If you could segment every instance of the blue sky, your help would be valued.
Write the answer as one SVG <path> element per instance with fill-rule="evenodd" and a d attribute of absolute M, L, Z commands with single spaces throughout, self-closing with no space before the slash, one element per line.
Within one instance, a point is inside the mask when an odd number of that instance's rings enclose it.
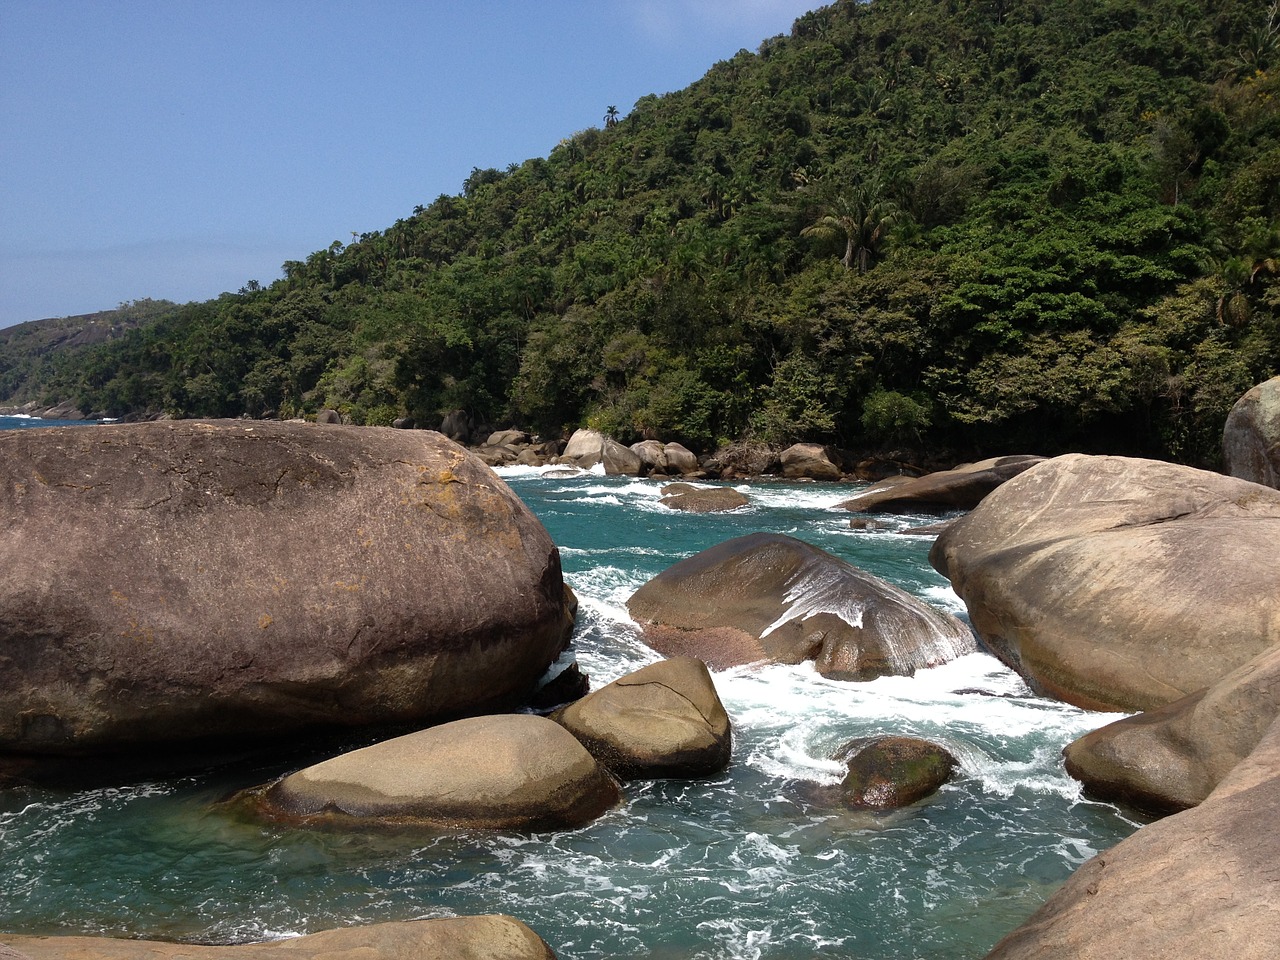
<path fill-rule="evenodd" d="M 457 193 L 472 167 L 501 167 L 549 152 L 561 138 L 601 122 L 609 104 L 626 114 L 639 97 L 686 87 L 715 63 L 781 32 L 820 0 L 316 0 L 93 0 L 0 0 L 0 324 L 95 311 L 145 297 L 203 301 L 255 279 L 265 284 L 279 277 L 280 265 L 357 233 L 382 229 L 443 193 Z"/>

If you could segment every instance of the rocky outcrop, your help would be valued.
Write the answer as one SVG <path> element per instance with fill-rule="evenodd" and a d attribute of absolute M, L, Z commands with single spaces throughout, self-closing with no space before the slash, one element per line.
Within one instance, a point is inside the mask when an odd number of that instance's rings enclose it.
<path fill-rule="evenodd" d="M 1160 813 L 1189 808 L 1203 802 L 1237 764 L 1250 754 L 1280 714 L 1280 646 L 1270 649 L 1210 687 L 1166 706 L 1109 724 L 1074 741 L 1064 752 L 1068 773 L 1082 781 L 1092 795 Z"/>
<path fill-rule="evenodd" d="M 1043 460 L 1038 456 L 1021 455 L 990 459 L 889 484 L 880 483 L 841 504 L 843 508 L 858 512 L 882 511 L 887 512 L 929 509 L 973 509 L 994 489 Z"/>
<path fill-rule="evenodd" d="M 890 809 L 910 805 L 934 793 L 949 780 L 957 762 L 947 750 L 929 741 L 907 736 L 884 735 L 857 739 L 845 745 L 833 758 L 846 766 L 847 772 L 839 788 L 840 799 L 844 805 L 854 808 Z"/>
<path fill-rule="evenodd" d="M 555 545 L 523 503 L 482 464 L 435 432 L 300 424 L 182 421 L 66 430 L 11 430 L 0 436 L 0 568 L 17 573 L 0 579 L 0 750 L 34 753 L 83 753 L 216 737 L 253 740 L 315 728 L 424 721 L 513 705 L 529 692 L 566 643 L 573 622 Z"/>
<path fill-rule="evenodd" d="M 791 663 L 813 660 L 822 675 L 843 680 L 864 680 L 887 674 L 909 675 L 919 668 L 945 662 L 975 649 L 974 637 L 963 623 L 873 576 L 813 546 L 784 535 L 754 534 L 733 539 L 679 562 L 644 585 L 628 601 L 629 612 L 642 626 L 645 643 L 668 656 L 695 656 L 717 669 L 759 661 Z"/>
<path fill-rule="evenodd" d="M 1224 428 L 1223 443 L 1224 468 L 1229 475 L 1275 488 L 1280 487 L 1280 376 L 1253 387 L 1245 393 L 1230 411 Z"/>
<path fill-rule="evenodd" d="M 347 753 L 289 775 L 268 788 L 248 795 L 256 810 L 265 817 L 313 826 L 414 825 L 463 830 L 478 829 L 544 830 L 574 828 L 589 822 L 620 801 L 617 783 L 567 730 L 547 718 L 524 714 L 473 717 L 445 724 Z"/>
<path fill-rule="evenodd" d="M 979 507 L 941 532 L 931 551 L 931 561 L 967 604 L 972 624 L 986 645 L 1043 693 L 1093 710 L 1150 710 L 1200 690 L 1280 642 L 1280 493 L 1239 479 L 1155 461 L 1071 455 L 1041 463 L 992 492 Z"/>
<path fill-rule="evenodd" d="M 719 772 L 728 765 L 731 753 L 731 725 L 705 664 L 694 658 L 677 658 L 652 664 L 621 678 L 567 707 L 554 717 L 602 763 L 621 779 L 702 777 Z"/>
<path fill-rule="evenodd" d="M 834 448 L 817 444 L 799 443 L 785 449 L 780 456 L 783 476 L 792 479 L 838 480 L 846 473 L 842 468 L 843 458 Z"/>
<path fill-rule="evenodd" d="M 987 960 L 1162 960 L 1191 957 L 1230 960 L 1273 960 L 1280 937 L 1280 834 L 1273 826 L 1280 814 L 1280 724 L 1273 724 L 1257 747 L 1199 806 L 1152 824 L 1085 863 L 1027 922 L 1001 941 Z"/>
<path fill-rule="evenodd" d="M 695 513 L 705 513 L 731 511 L 748 505 L 749 501 L 745 495 L 731 487 L 701 487 L 685 483 L 675 483 L 664 486 L 661 490 L 660 504 L 671 509 Z"/>
<path fill-rule="evenodd" d="M 1 935 L 11 949 L 0 943 L 0 960 L 199 960 L 337 960 L 341 958 L 431 958 L 435 960 L 555 960 L 555 955 L 547 944 L 525 924 L 509 916 L 493 915 L 394 922 L 340 928 L 304 936 L 260 943 L 203 946 L 185 943 L 92 937 L 42 937 Z"/>

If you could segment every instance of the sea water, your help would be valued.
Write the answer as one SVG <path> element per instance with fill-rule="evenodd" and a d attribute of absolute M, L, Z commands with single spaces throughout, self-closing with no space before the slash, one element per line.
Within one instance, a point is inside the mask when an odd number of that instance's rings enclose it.
<path fill-rule="evenodd" d="M 73 791 L 18 789 L 0 793 L 0 930 L 227 942 L 279 937 L 377 921 L 500 912 L 525 920 L 564 958 L 977 958 L 1024 919 L 1084 860 L 1132 832 L 1139 824 L 1114 806 L 1088 801 L 1063 770 L 1060 751 L 1073 738 L 1114 718 L 1039 698 L 998 661 L 980 652 L 908 677 L 852 683 L 825 680 L 809 665 L 740 667 L 713 675 L 734 727 L 734 760 L 724 773 L 705 780 L 628 783 L 624 803 L 584 829 L 550 833 L 475 833 L 452 836 L 309 831 L 244 822 L 217 804 L 230 790 L 276 777 L 303 762 L 300 758 L 223 767 L 176 779 Z M 579 624 L 569 653 L 597 687 L 658 658 L 642 644 L 624 602 L 641 584 L 679 559 L 732 537 L 759 530 L 793 535 L 852 562 L 938 607 L 963 616 L 963 605 L 926 560 L 931 538 L 903 532 L 937 517 L 899 516 L 872 530 L 853 530 L 839 505 L 856 487 L 759 481 L 740 485 L 751 505 L 729 514 L 693 515 L 661 507 L 658 482 L 515 469 L 501 472 L 560 544 L 566 577 L 580 599 Z M 854 736 L 905 733 L 941 742 L 960 759 L 956 777 L 931 798 L 908 809 L 884 814 L 833 810 L 817 801 L 818 786 L 838 783 L 842 770 L 828 757 Z"/>

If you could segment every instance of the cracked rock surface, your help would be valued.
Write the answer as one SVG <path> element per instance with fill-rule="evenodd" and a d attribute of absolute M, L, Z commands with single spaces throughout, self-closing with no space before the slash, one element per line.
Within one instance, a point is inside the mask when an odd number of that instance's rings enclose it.
<path fill-rule="evenodd" d="M 1172 702 L 1209 685 L 1280 642 L 1280 491 L 1242 480 L 1169 463 L 1118 457 L 1068 455 L 1040 463 L 996 489 L 976 509 L 941 532 L 930 559 L 967 605 L 973 627 L 987 646 L 1044 694 L 1093 710 L 1148 710 Z"/>
<path fill-rule="evenodd" d="M 573 623 L 556 549 L 542 525 L 489 469 L 447 439 L 433 432 L 248 421 L 179 421 L 7 432 L 0 440 L 0 660 L 0 752 L 83 754 L 215 737 L 256 739 L 317 728 L 426 721 L 509 706 L 525 694 L 563 647 Z"/>

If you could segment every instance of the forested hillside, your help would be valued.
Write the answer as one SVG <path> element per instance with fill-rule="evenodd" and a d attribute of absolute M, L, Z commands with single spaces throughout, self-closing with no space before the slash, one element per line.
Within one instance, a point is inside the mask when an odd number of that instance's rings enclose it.
<path fill-rule="evenodd" d="M 428 425 L 455 408 L 493 425 L 515 423 L 553 434 L 587 422 L 625 440 L 654 435 L 702 449 L 743 436 L 774 443 L 804 438 L 857 447 L 905 445 L 964 454 L 1075 449 L 1143 454 L 1213 464 L 1226 410 L 1242 391 L 1280 368 L 1280 6 L 1269 0 L 845 0 L 800 18 L 791 32 L 718 64 L 685 91 L 644 98 L 625 116 L 603 103 L 601 126 L 568 136 L 546 157 L 472 173 L 457 196 L 441 196 L 385 229 L 286 263 L 282 281 L 184 307 L 91 351 L 38 384 L 46 396 L 120 414 L 165 410 L 181 416 L 290 416 L 334 406 L 355 422 L 384 423 L 405 413 Z"/>

